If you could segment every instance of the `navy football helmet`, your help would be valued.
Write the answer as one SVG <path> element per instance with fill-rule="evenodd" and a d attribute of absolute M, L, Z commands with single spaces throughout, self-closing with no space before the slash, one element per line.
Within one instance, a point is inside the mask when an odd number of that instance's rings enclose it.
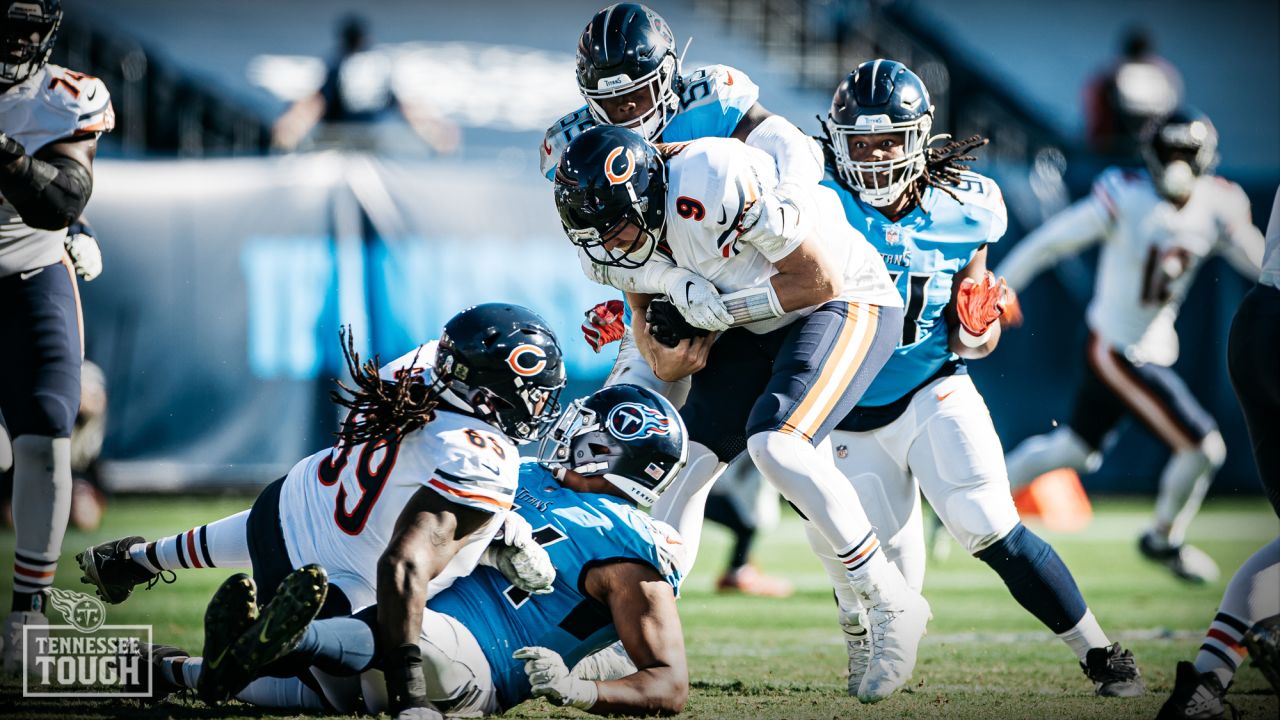
<path fill-rule="evenodd" d="M 62 20 L 63 12 L 60 0 L 22 0 L 3 3 L 3 14 L 0 18 L 0 85 L 16 85 L 28 79 L 46 64 L 52 51 Z"/>
<path fill-rule="evenodd" d="M 498 427 L 515 442 L 523 444 L 537 439 L 559 413 L 559 395 L 566 381 L 562 355 L 557 339 L 545 320 L 527 308 L 514 304 L 488 303 L 465 309 L 448 321 L 439 340 L 434 366 L 434 382 L 441 388 L 441 400 Z"/>
<path fill-rule="evenodd" d="M 638 130 L 650 141 L 656 141 L 667 124 L 679 110 L 679 63 L 671 30 L 662 18 L 646 6 L 635 3 L 619 3 L 600 10 L 582 32 L 577 51 L 577 83 L 592 115 L 599 124 L 614 124 L 599 101 L 616 98 L 647 88 L 652 108 L 639 117 L 625 125 Z"/>
<path fill-rule="evenodd" d="M 652 390 L 631 384 L 619 384 L 603 388 L 589 396 L 571 403 L 543 440 L 538 455 L 543 462 L 563 465 L 583 475 L 601 475 L 642 506 L 651 506 L 681 470 L 687 458 L 687 435 L 682 419 L 670 402 Z"/>
<path fill-rule="evenodd" d="M 1213 172 L 1218 160 L 1217 146 L 1218 136 L 1215 127 L 1203 113 L 1190 109 L 1179 109 L 1152 125 L 1143 144 L 1143 155 L 1153 180 L 1160 193 L 1169 199 L 1180 201 L 1190 196 L 1196 177 Z"/>
<path fill-rule="evenodd" d="M 892 60 L 878 59 L 863 63 L 842 82 L 835 92 L 826 122 L 826 127 L 840 178 L 868 204 L 879 207 L 892 203 L 923 173 L 932 123 L 932 107 L 927 89 L 921 79 L 903 64 Z M 851 159 L 848 143 L 857 135 L 903 133 L 904 157 L 881 161 L 858 162 Z"/>
<path fill-rule="evenodd" d="M 640 267 L 649 260 L 665 225 L 666 187 L 665 165 L 659 151 L 636 131 L 622 127 L 602 125 L 585 131 L 570 142 L 562 155 L 554 177 L 555 200 L 565 231 L 571 242 L 585 250 L 592 261 L 602 265 L 630 268 Z M 628 221 L 640 228 L 643 239 L 627 251 L 606 249 L 605 245 Z"/>

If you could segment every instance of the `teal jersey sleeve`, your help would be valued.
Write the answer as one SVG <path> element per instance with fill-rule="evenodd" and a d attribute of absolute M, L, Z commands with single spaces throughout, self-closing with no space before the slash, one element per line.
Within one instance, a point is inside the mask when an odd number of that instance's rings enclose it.
<path fill-rule="evenodd" d="M 530 689 L 521 661 L 512 660 L 512 652 L 529 645 L 545 646 L 561 655 L 569 668 L 588 655 L 617 641 L 618 635 L 608 608 L 585 593 L 584 576 L 594 566 L 611 562 L 639 562 L 652 566 L 677 592 L 682 578 L 680 556 L 667 548 L 679 546 L 679 537 L 619 497 L 577 493 L 562 487 L 546 469 L 535 463 L 524 463 L 513 509 L 532 525 L 534 538 L 547 550 L 558 573 L 551 593 L 532 596 L 512 586 L 498 571 L 482 566 L 428 602 L 431 609 L 454 617 L 472 632 L 485 654 L 502 707 L 509 708 L 530 697 Z"/>

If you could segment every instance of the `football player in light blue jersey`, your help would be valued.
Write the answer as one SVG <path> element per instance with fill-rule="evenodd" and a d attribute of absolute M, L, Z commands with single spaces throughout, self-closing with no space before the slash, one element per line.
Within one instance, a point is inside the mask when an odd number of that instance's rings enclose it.
<path fill-rule="evenodd" d="M 675 530 L 639 511 L 634 505 L 651 505 L 682 468 L 688 448 L 683 422 L 671 403 L 646 388 L 619 383 L 571 404 L 548 434 L 538 455 L 546 462 L 522 464 L 513 510 L 528 522 L 533 538 L 549 553 L 558 572 L 550 593 L 532 595 L 516 588 L 498 570 L 483 566 L 428 601 L 418 642 L 414 648 L 429 704 L 406 711 L 413 718 L 492 715 L 535 697 L 597 713 L 638 715 L 680 713 L 688 693 L 687 667 L 675 600 L 683 575 L 682 541 Z M 285 661 L 311 677 L 258 677 L 236 697 L 258 705 L 296 709 L 382 712 L 388 710 L 383 674 L 375 669 L 376 605 L 351 617 L 313 621 Z M 619 640 L 636 664 L 597 682 L 569 672 L 578 660 Z M 160 694 L 197 683 L 202 661 L 169 652 L 157 662 Z"/>
<path fill-rule="evenodd" d="M 582 31 L 577 50 L 576 80 L 586 104 L 550 126 L 539 151 L 541 173 L 551 180 L 564 149 L 574 137 L 601 123 L 635 128 L 653 142 L 682 142 L 704 137 L 733 137 L 769 153 L 778 165 L 780 185 L 813 186 L 822 179 L 821 153 L 816 143 L 783 117 L 769 112 L 759 102 L 759 88 L 744 72 L 726 65 L 709 65 L 683 75 L 671 26 L 649 7 L 635 3 L 619 3 L 600 10 Z M 582 331 L 594 350 L 619 339 L 618 356 L 605 384 L 628 382 L 653 388 L 681 408 L 690 388 L 689 377 L 669 383 L 656 378 L 630 336 L 630 308 L 621 300 L 605 301 L 587 311 Z M 657 261 L 635 271 L 596 265 L 581 253 L 582 266 L 589 276 L 604 284 L 627 273 L 661 273 L 669 296 L 683 308 L 727 315 L 714 287 L 700 277 Z M 719 483 L 720 494 L 737 491 L 732 501 L 710 503 L 707 518 L 724 525 L 735 535 L 736 557 L 745 559 L 757 521 L 739 509 L 756 507 L 756 497 L 746 495 L 760 488 L 760 483 Z M 790 594 L 790 583 L 765 575 L 746 563 L 731 567 L 719 580 L 720 587 L 751 594 L 776 596 Z M 752 470 L 741 460 L 733 472 Z"/>
<path fill-rule="evenodd" d="M 926 87 L 908 67 L 888 59 L 862 63 L 836 90 L 825 126 L 830 169 L 823 183 L 840 195 L 848 220 L 880 253 L 907 306 L 900 344 L 854 410 L 831 436 L 837 464 L 854 485 L 887 552 L 915 588 L 923 586 L 924 552 L 919 495 L 922 491 L 951 534 L 972 554 L 996 570 L 1017 600 L 1073 649 L 1099 695 L 1135 695 L 1146 691 L 1130 652 L 1110 643 L 1086 605 L 1070 573 L 1054 550 L 1021 524 L 1010 494 L 1000 441 L 983 400 L 966 372 L 965 361 L 987 356 L 998 343 L 1004 306 L 1012 300 L 986 268 L 987 246 L 1003 236 L 1008 220 L 999 188 L 991 179 L 967 170 L 968 152 L 986 141 L 977 137 L 931 148 L 932 109 Z M 835 584 L 850 662 L 849 690 L 855 695 L 869 652 L 856 595 L 848 591 L 841 563 L 811 528 L 807 528 L 813 548 L 823 559 Z"/>

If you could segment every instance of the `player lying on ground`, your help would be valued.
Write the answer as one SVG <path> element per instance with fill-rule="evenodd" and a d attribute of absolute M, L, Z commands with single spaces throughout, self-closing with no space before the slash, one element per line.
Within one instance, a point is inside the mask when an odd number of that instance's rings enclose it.
<path fill-rule="evenodd" d="M 567 235 L 613 278 L 626 278 L 636 340 L 658 377 L 666 381 L 693 375 L 689 398 L 680 412 L 690 432 L 690 464 L 655 511 L 685 536 L 691 562 L 696 553 L 706 493 L 726 464 L 746 449 L 764 476 L 816 526 L 847 566 L 848 580 L 870 610 L 874 648 L 864 698 L 885 698 L 908 679 L 929 612 L 927 603 L 885 559 L 854 492 L 832 463 L 829 448 L 818 449 L 837 420 L 849 411 L 889 355 L 900 333 L 901 303 L 878 256 L 844 220 L 836 198 L 828 189 L 791 187 L 778 196 L 776 163 L 767 154 L 731 139 L 707 138 L 656 147 L 624 127 L 595 127 L 572 139 L 557 168 L 555 198 Z M 655 278 L 672 271 L 687 273 L 710 287 L 690 314 L 660 298 L 666 290 Z"/>
<path fill-rule="evenodd" d="M 686 449 L 683 425 L 671 404 L 649 389 L 620 383 L 570 405 L 539 453 L 547 464 L 523 463 L 514 511 L 526 520 L 559 569 L 551 594 L 531 595 L 514 588 L 501 574 L 484 566 L 429 600 L 417 644 L 424 690 L 420 706 L 462 716 L 498 714 L 534 696 L 601 714 L 679 713 L 688 694 L 687 670 L 675 598 L 682 577 L 681 540 L 671 528 L 637 511 L 632 504 L 650 505 L 679 471 Z M 270 707 L 376 713 L 390 710 L 377 663 L 375 609 L 369 608 L 354 617 L 318 620 L 310 625 L 275 672 L 291 665 L 304 677 L 260 677 L 242 689 L 230 687 L 241 700 Z M 269 609 L 255 621 L 248 605 L 223 588 L 209 607 L 241 612 L 236 621 L 224 624 L 225 632 L 238 637 L 239 657 L 274 658 L 275 635 L 258 640 L 261 629 L 274 627 Z M 171 648 L 155 648 L 151 657 L 159 677 L 158 695 L 208 682 L 206 662 Z M 568 669 L 584 656 L 619 639 L 640 668 L 620 679 L 596 682 L 571 677 Z M 230 676 L 243 681 L 263 667 L 240 667 Z"/>
<path fill-rule="evenodd" d="M 1173 692 L 1162 708 L 1156 720 L 1208 720 L 1227 717 L 1226 694 L 1246 654 L 1280 696 L 1280 537 L 1258 550 L 1234 574 L 1194 663 L 1178 662 Z M 1237 311 L 1230 333 L 1228 360 L 1231 379 L 1242 407 L 1262 485 L 1276 513 L 1280 517 L 1280 447 L 1275 446 L 1280 433 L 1280 372 L 1275 359 L 1280 356 L 1280 190 L 1272 207 L 1266 238 L 1266 249 L 1258 284 L 1248 293 Z"/>
<path fill-rule="evenodd" d="M 335 446 L 299 461 L 287 476 L 267 486 L 250 510 L 154 543 L 135 536 L 98 545 L 76 556 L 89 582 L 107 602 L 121 603 L 139 583 L 153 584 L 160 573 L 180 567 L 252 567 L 263 604 L 290 570 L 314 563 L 327 569 L 331 585 L 322 616 L 340 616 L 377 603 L 383 647 L 390 653 L 416 638 L 424 601 L 476 567 L 499 534 L 518 531 L 519 519 L 509 515 L 520 462 L 515 444 L 534 440 L 558 412 L 557 397 L 565 381 L 559 347 L 552 331 L 538 315 L 518 305 L 486 304 L 464 310 L 449 321 L 439 341 L 426 344 L 379 370 L 375 361 L 361 363 L 349 338 L 344 349 L 355 388 L 333 398 L 351 411 Z M 516 547 L 517 571 L 527 572 L 532 589 L 545 588 L 554 572 L 543 552 L 522 552 Z"/>
<path fill-rule="evenodd" d="M 1219 572 L 1211 557 L 1184 542 L 1185 533 L 1227 451 L 1214 420 L 1171 368 L 1180 351 L 1174 321 L 1198 269 L 1211 254 L 1220 253 L 1242 274 L 1256 279 L 1262 258 L 1263 236 L 1252 224 L 1248 199 L 1238 185 L 1211 174 L 1217 159 L 1216 132 L 1207 118 L 1197 112 L 1179 111 L 1155 126 L 1144 147 L 1148 171 L 1108 169 L 1096 180 L 1091 194 L 1061 212 L 1016 245 L 998 269 L 1019 293 L 1043 268 L 1101 242 L 1096 285 L 1086 318 L 1090 333 L 1086 354 L 1087 370 L 1070 422 L 1052 432 L 1026 439 L 1007 458 L 1011 485 L 1017 490 L 1047 471 L 1064 466 L 1091 473 L 1101 465 L 1102 454 L 1122 419 L 1129 414 L 1141 421 L 1172 453 L 1160 479 L 1153 526 L 1139 538 L 1141 554 L 1168 567 L 1176 576 L 1195 583 L 1215 580 Z"/>
<path fill-rule="evenodd" d="M 541 171 L 550 181 L 567 144 L 573 137 L 597 125 L 618 125 L 636 130 L 652 142 L 681 142 L 703 137 L 734 137 L 769 154 L 774 159 L 780 178 L 778 193 L 790 187 L 810 187 L 822 180 L 822 156 L 815 142 L 787 120 L 766 110 L 759 102 L 760 90 L 742 70 L 725 65 L 709 65 L 684 74 L 671 27 L 652 9 L 638 3 L 619 3 L 598 11 L 582 31 L 577 48 L 576 82 L 586 104 L 550 125 L 540 149 Z M 629 382 L 652 388 L 681 408 L 690 389 L 689 376 L 670 382 L 658 379 L 640 352 L 630 329 L 630 307 L 615 299 L 617 322 L 603 322 L 605 337 L 596 332 L 595 351 L 610 340 L 619 340 L 615 363 L 605 383 Z M 701 299 L 715 288 L 696 274 L 672 270 L 661 277 L 665 293 L 689 312 L 715 312 L 714 305 L 703 305 Z M 720 580 L 723 586 L 749 593 L 775 595 L 790 592 L 788 583 L 753 571 L 753 567 L 743 564 Z M 706 518 L 725 525 L 736 537 L 744 564 L 753 521 L 736 511 L 735 503 L 712 501 Z M 627 289 L 627 277 L 604 265 L 593 264 L 588 255 L 579 251 L 584 270 L 601 283 Z M 588 322 L 583 331 L 597 326 Z"/>
<path fill-rule="evenodd" d="M 1128 696 L 1146 692 L 1131 654 L 1109 641 L 1086 604 L 1069 570 L 1053 548 L 1021 524 L 1010 494 L 1000 441 L 985 403 L 968 375 L 966 360 L 982 358 L 994 350 L 1000 338 L 1002 313 L 1009 300 L 1004 286 L 986 270 L 987 246 L 1003 236 L 1008 220 L 999 188 L 991 179 L 967 170 L 968 152 L 986 141 L 977 137 L 931 149 L 932 114 L 928 90 L 917 75 L 897 61 L 875 60 L 862 64 L 837 87 L 826 122 L 830 169 L 824 184 L 838 194 L 850 225 L 860 228 L 884 260 L 909 310 L 896 349 L 855 408 L 832 432 L 836 463 L 857 491 L 885 551 L 917 590 L 924 581 L 925 549 L 920 517 L 921 491 L 957 541 L 1000 575 L 1016 600 L 1074 650 L 1099 695 Z M 870 651 L 857 597 L 843 580 L 843 565 L 824 548 L 823 537 L 807 526 L 808 536 L 832 577 L 849 654 L 849 693 L 858 694 Z"/>
<path fill-rule="evenodd" d="M 15 534 L 12 599 L 3 630 L 3 669 L 13 675 L 22 667 L 24 633 L 43 634 L 40 628 L 24 631 L 24 626 L 49 624 L 43 610 L 53 581 L 67 524 L 73 488 L 71 437 L 80 400 L 80 373 L 83 356 L 83 327 L 76 275 L 91 281 L 102 266 L 94 241 L 66 231 L 82 212 L 93 192 L 93 164 L 99 137 L 114 127 L 114 113 L 108 90 L 101 80 L 49 63 L 63 15 L 60 0 L 0 1 L 0 196 L 0 337 L 5 338 L 0 360 L 0 419 L 12 440 L 13 496 Z"/>

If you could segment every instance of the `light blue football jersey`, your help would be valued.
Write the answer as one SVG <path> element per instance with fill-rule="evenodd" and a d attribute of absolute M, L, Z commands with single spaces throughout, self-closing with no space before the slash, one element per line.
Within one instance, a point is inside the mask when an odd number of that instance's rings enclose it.
<path fill-rule="evenodd" d="M 949 362 L 961 362 L 949 348 L 949 332 L 944 310 L 951 300 L 953 278 L 984 244 L 996 242 L 1007 229 L 1007 212 L 997 183 L 977 173 L 963 172 L 959 187 L 952 188 L 960 201 L 933 187 L 925 190 L 921 204 L 894 223 L 835 179 L 829 172 L 822 184 L 836 191 L 842 202 L 848 222 L 865 236 L 880 254 L 905 303 L 905 315 L 902 336 L 895 351 L 860 400 L 859 407 L 876 407 L 890 404 L 911 393 Z"/>
<path fill-rule="evenodd" d="M 428 601 L 432 610 L 452 616 L 471 631 L 487 658 L 501 707 L 510 708 L 531 696 L 522 661 L 512 659 L 512 653 L 525 646 L 542 646 L 559 653 L 570 669 L 584 657 L 617 641 L 618 635 L 607 607 L 584 594 L 581 577 L 590 566 L 611 560 L 630 559 L 651 565 L 677 592 L 682 578 L 680 555 L 665 548 L 682 551 L 678 536 L 668 527 L 661 528 L 628 502 L 611 495 L 577 493 L 561 486 L 549 471 L 535 462 L 525 462 L 521 467 L 514 510 L 532 525 L 535 539 L 547 550 L 557 571 L 552 593 L 532 596 L 513 587 L 497 570 L 483 566 Z"/>

